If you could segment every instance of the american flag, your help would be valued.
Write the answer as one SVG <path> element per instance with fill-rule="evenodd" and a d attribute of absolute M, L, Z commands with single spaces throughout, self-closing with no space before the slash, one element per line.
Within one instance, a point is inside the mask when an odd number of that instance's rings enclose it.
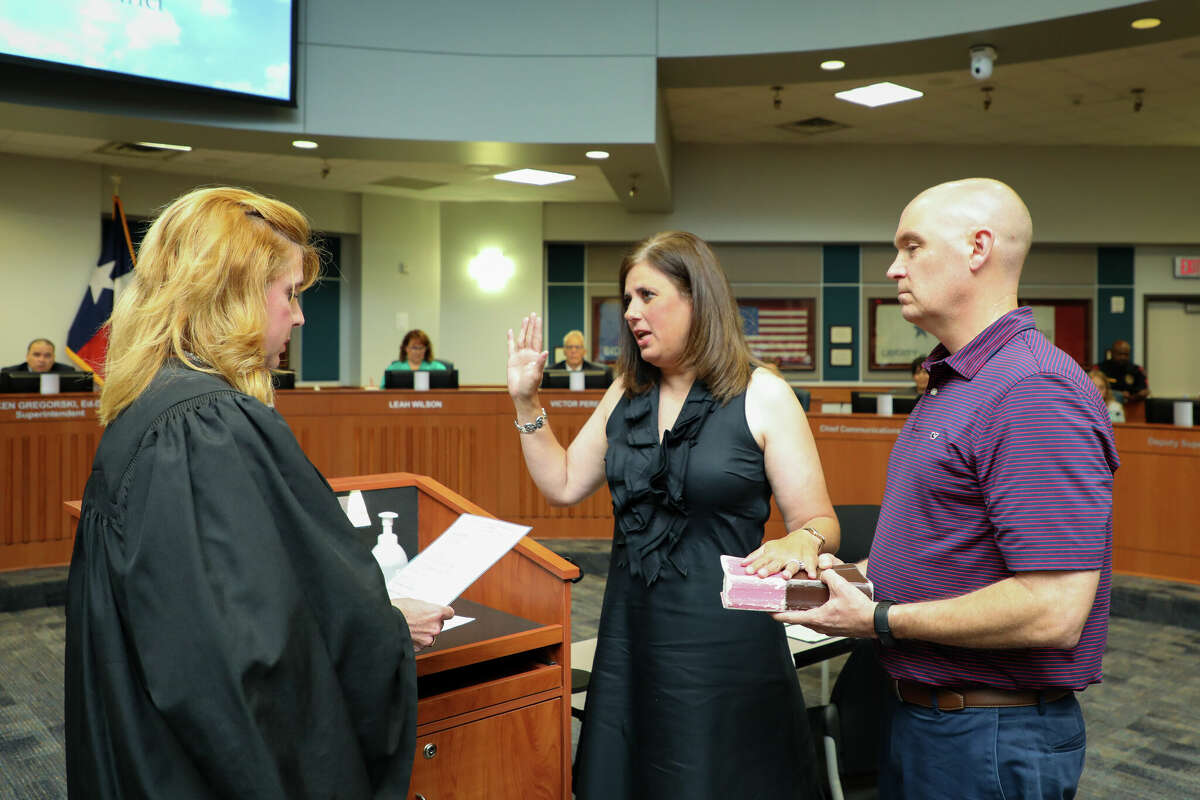
<path fill-rule="evenodd" d="M 794 299 L 774 300 L 739 300 L 739 310 L 743 319 L 744 332 L 751 351 L 756 357 L 771 361 L 778 359 L 781 367 L 812 368 L 813 357 L 810 333 L 810 311 L 808 301 Z"/>

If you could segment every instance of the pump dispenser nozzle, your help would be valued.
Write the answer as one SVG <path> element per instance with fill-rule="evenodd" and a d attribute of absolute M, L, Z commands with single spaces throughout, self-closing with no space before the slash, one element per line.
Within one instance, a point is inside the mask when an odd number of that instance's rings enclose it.
<path fill-rule="evenodd" d="M 372 553 L 379 565 L 383 574 L 385 583 L 390 582 L 394 575 L 406 566 L 408 559 L 404 549 L 399 545 L 397 536 L 393 531 L 393 522 L 399 514 L 389 511 L 378 513 L 382 526 L 382 531 L 377 538 L 377 545 L 372 549 Z"/>

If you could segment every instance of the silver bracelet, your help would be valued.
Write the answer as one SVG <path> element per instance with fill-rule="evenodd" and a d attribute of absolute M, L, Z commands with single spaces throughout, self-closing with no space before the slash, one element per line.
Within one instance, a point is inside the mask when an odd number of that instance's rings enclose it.
<path fill-rule="evenodd" d="M 545 425 L 546 419 L 546 413 L 544 408 L 542 408 L 539 415 L 534 421 L 527 423 L 521 423 L 518 421 L 514 421 L 515 428 L 522 434 L 530 434 L 534 433 Z"/>

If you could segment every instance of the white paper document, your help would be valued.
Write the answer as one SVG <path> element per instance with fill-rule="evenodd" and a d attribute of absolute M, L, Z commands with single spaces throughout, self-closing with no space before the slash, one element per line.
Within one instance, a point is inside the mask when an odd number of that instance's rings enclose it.
<path fill-rule="evenodd" d="M 443 622 L 442 633 L 467 623 L 473 622 L 475 618 L 456 614 L 455 616 Z"/>
<path fill-rule="evenodd" d="M 463 513 L 453 524 L 388 582 L 389 597 L 410 597 L 448 606 L 530 531 L 531 527 Z"/>
<path fill-rule="evenodd" d="M 338 501 L 352 524 L 355 528 L 368 527 L 372 524 L 361 490 L 353 490 L 347 495 L 338 497 Z"/>
<path fill-rule="evenodd" d="M 830 637 L 820 633 L 800 624 L 787 624 L 785 628 L 787 636 L 797 640 L 811 643 L 821 641 Z"/>

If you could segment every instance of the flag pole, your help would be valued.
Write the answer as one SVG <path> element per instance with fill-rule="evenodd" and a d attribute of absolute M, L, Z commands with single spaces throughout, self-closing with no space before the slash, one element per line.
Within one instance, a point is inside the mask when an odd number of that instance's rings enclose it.
<path fill-rule="evenodd" d="M 114 221 L 115 223 L 118 217 L 126 243 L 131 263 L 136 268 L 136 256 L 132 243 L 122 204 L 120 200 L 120 185 L 123 177 L 117 175 L 110 175 L 110 179 L 113 184 L 113 194 L 114 210 L 116 214 Z"/>

